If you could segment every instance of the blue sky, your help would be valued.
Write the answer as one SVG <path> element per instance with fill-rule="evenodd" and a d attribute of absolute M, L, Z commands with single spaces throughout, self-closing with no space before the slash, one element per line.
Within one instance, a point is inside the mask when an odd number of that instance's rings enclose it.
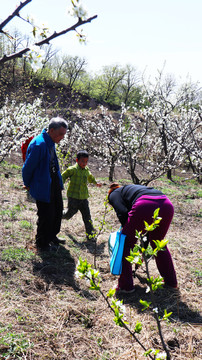
<path fill-rule="evenodd" d="M 178 81 L 185 81 L 188 75 L 194 83 L 198 81 L 202 84 L 202 23 L 201 19 L 202 9 L 202 0 L 83 0 L 89 16 L 98 15 L 98 17 L 89 24 L 82 26 L 88 40 L 87 45 L 80 45 L 72 32 L 52 41 L 52 45 L 68 55 L 77 55 L 81 57 L 85 57 L 88 63 L 88 71 L 98 72 L 106 65 L 118 64 L 122 65 L 131 64 L 138 70 L 145 73 L 146 77 L 154 77 L 164 66 L 164 73 L 173 74 Z M 33 0 L 22 10 L 21 15 L 31 14 L 40 22 L 44 22 L 53 30 L 59 31 L 72 25 L 77 20 L 67 16 L 66 9 L 70 4 L 70 0 Z M 12 12 L 20 1 L 16 0 L 7 0 L 2 3 L 0 16 L 2 20 Z M 25 26 L 21 20 L 17 19 L 7 27 L 15 26 L 20 30 L 26 31 Z"/>

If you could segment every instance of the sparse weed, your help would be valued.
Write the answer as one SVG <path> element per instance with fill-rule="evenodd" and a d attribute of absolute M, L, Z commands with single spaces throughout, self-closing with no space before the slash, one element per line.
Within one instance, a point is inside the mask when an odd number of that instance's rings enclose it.
<path fill-rule="evenodd" d="M 202 286 L 202 271 L 198 269 L 192 269 L 192 272 L 195 278 L 195 279 L 197 286 Z"/>
<path fill-rule="evenodd" d="M 17 214 L 21 211 L 21 209 L 20 205 L 16 205 L 12 207 L 13 208 L 1 210 L 0 215 L 3 217 L 8 217 L 12 219 L 12 220 L 16 219 Z"/>
<path fill-rule="evenodd" d="M 111 355 L 109 354 L 110 353 L 105 351 L 102 355 L 101 358 L 101 360 L 110 360 Z"/>
<path fill-rule="evenodd" d="M 202 216 L 202 209 L 200 209 L 199 212 L 194 215 L 196 217 L 197 217 L 201 218 Z"/>
<path fill-rule="evenodd" d="M 13 226 L 11 222 L 7 222 L 4 224 L 4 228 L 7 229 L 11 229 L 12 227 Z"/>
<path fill-rule="evenodd" d="M 17 358 L 15 359 L 20 359 L 24 358 L 24 355 L 28 348 L 30 348 L 32 345 L 24 336 L 23 334 L 18 334 L 9 332 L 5 334 L 0 338 L 0 347 L 1 349 L 0 358 L 5 359 L 12 359 Z"/>
<path fill-rule="evenodd" d="M 10 185 L 11 188 L 20 190 L 21 189 L 21 185 L 16 184 L 16 182 L 12 182 Z"/>
<path fill-rule="evenodd" d="M 33 228 L 33 227 L 32 223 L 26 220 L 22 220 L 21 222 L 20 220 L 20 227 L 26 229 L 28 229 L 32 230 Z"/>
<path fill-rule="evenodd" d="M 198 198 L 202 198 L 202 190 L 200 188 L 197 192 L 197 196 Z"/>
<path fill-rule="evenodd" d="M 4 261 L 9 261 L 11 262 L 16 261 L 17 263 L 23 261 L 30 259 L 32 259 L 35 255 L 34 253 L 23 248 L 15 248 L 11 247 L 2 251 L 1 259 Z"/>

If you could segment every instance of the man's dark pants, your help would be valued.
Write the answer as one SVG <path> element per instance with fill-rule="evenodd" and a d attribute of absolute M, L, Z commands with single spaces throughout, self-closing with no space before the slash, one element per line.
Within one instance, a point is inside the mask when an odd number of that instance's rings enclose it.
<path fill-rule="evenodd" d="M 63 207 L 62 193 L 59 181 L 57 174 L 52 174 L 51 179 L 52 177 L 51 190 L 51 199 L 50 203 L 43 202 L 37 200 L 36 203 L 38 211 L 37 213 L 38 217 L 37 225 L 36 244 L 38 248 L 44 248 L 48 246 L 54 240 L 56 236 L 60 231 L 62 215 Z"/>

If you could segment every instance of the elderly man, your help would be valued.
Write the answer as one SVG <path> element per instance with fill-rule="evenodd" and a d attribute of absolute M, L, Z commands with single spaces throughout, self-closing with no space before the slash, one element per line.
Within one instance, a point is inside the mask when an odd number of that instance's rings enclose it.
<path fill-rule="evenodd" d="M 58 240 L 57 235 L 60 231 L 63 207 L 62 192 L 63 184 L 55 149 L 55 143 L 58 144 L 65 136 L 67 129 L 67 123 L 63 118 L 51 118 L 48 128 L 43 130 L 40 134 L 32 139 L 27 150 L 25 162 L 22 169 L 22 175 L 25 188 L 30 191 L 31 196 L 36 200 L 38 220 L 37 224 L 36 245 L 39 250 L 44 251 L 49 251 L 55 248 L 54 244 L 58 245 L 65 242 L 64 240 Z"/>

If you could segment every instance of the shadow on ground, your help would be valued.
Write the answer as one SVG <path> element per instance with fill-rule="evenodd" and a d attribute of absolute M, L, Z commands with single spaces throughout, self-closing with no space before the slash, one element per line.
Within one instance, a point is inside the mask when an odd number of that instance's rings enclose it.
<path fill-rule="evenodd" d="M 105 243 L 97 244 L 97 241 L 93 240 L 94 239 L 88 240 L 85 239 L 83 242 L 79 242 L 77 239 L 77 238 L 67 231 L 65 233 L 73 242 L 75 246 L 81 249 L 87 249 L 91 254 L 95 255 L 100 255 L 104 253 Z"/>
<path fill-rule="evenodd" d="M 71 255 L 70 251 L 63 246 L 58 246 L 57 251 L 47 252 L 39 252 L 37 259 L 39 260 L 34 260 L 33 265 L 33 271 L 34 275 L 43 280 L 46 284 L 46 289 L 48 289 L 51 284 L 55 286 L 59 291 L 64 289 L 64 286 L 70 287 L 77 292 L 79 292 L 79 295 L 90 300 L 95 300 L 96 296 L 87 290 L 80 288 L 78 283 L 75 280 L 75 272 L 76 268 L 75 259 Z M 75 237 L 68 233 L 69 238 L 73 241 L 74 245 L 79 248 L 86 248 L 93 253 L 99 251 L 103 251 L 104 243 L 97 247 L 96 244 L 91 241 L 85 241 L 81 243 Z"/>
<path fill-rule="evenodd" d="M 59 246 L 56 252 L 39 252 L 39 260 L 33 262 L 33 273 L 38 276 L 42 278 L 47 284 L 53 283 L 59 289 L 63 285 L 69 286 L 78 292 L 79 288 L 75 281 L 74 277 L 75 269 L 75 262 L 69 251 L 63 246 Z"/>
<path fill-rule="evenodd" d="M 181 300 L 180 290 L 173 289 L 167 288 L 163 288 L 158 290 L 154 293 L 155 297 L 156 306 L 158 307 L 159 315 L 161 318 L 164 314 L 164 309 L 166 309 L 168 313 L 172 312 L 170 319 L 172 322 L 172 319 L 185 323 L 202 324 L 202 318 L 201 314 L 197 311 L 191 308 L 191 307 Z M 151 300 L 150 294 L 146 292 L 146 287 L 147 279 L 136 274 L 136 278 L 140 281 L 140 285 L 135 285 L 135 289 L 134 293 L 128 294 L 120 294 L 117 298 L 122 299 L 124 303 L 136 308 L 138 312 L 142 313 L 143 306 L 139 302 L 140 299 L 144 301 L 150 302 Z"/>

